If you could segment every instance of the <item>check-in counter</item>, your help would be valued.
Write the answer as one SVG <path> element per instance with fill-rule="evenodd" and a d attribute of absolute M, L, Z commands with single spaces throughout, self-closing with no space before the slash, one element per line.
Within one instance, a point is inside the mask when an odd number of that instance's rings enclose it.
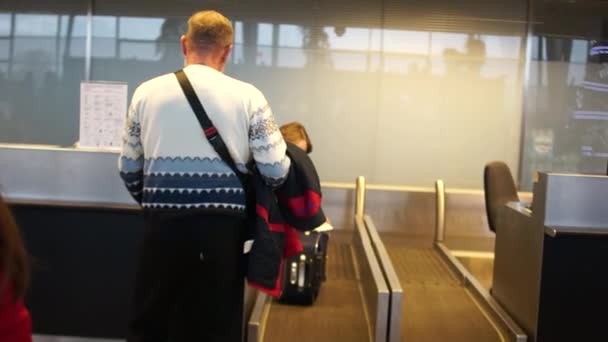
<path fill-rule="evenodd" d="M 118 151 L 108 151 L 36 146 L 0 145 L 0 189 L 7 200 L 23 233 L 26 246 L 32 257 L 33 277 L 26 303 L 32 314 L 34 332 L 40 334 L 113 338 L 122 338 L 126 337 L 137 260 L 144 229 L 141 210 L 126 190 L 119 176 L 117 167 Z M 247 287 L 245 294 L 245 317 L 252 308 L 256 292 Z"/>
<path fill-rule="evenodd" d="M 75 336 L 108 337 L 125 337 L 130 310 L 132 288 L 139 244 L 143 235 L 143 224 L 139 208 L 122 185 L 117 168 L 118 152 L 39 146 L 0 145 L 0 183 L 2 192 L 11 207 L 24 236 L 27 249 L 32 256 L 33 277 L 26 301 L 32 315 L 35 333 Z"/>
<path fill-rule="evenodd" d="M 530 341 L 599 341 L 608 339 L 608 331 L 605 326 L 603 311 L 608 307 L 608 274 L 605 269 L 608 258 L 608 177 L 599 176 L 540 173 L 538 181 L 534 185 L 534 201 L 531 207 L 523 203 L 511 202 L 500 210 L 496 228 L 495 255 L 492 294 L 526 332 Z"/>
<path fill-rule="evenodd" d="M 33 259 L 33 279 L 26 301 L 33 317 L 34 331 L 40 334 L 113 338 L 125 338 L 131 305 L 131 298 L 139 249 L 144 230 L 141 210 L 126 190 L 118 174 L 118 151 L 65 148 L 50 146 L 16 145 L 0 145 L 0 189 L 11 207 L 24 236 L 27 248 Z M 354 185 L 331 184 L 324 187 L 324 210 L 337 228 L 352 229 L 352 221 Z M 251 310 L 256 294 L 250 291 L 246 293 L 245 316 Z"/>

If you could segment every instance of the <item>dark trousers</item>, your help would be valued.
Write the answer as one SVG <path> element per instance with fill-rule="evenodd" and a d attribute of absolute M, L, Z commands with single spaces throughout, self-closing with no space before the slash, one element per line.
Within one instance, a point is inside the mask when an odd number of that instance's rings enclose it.
<path fill-rule="evenodd" d="M 244 280 L 243 246 L 245 227 L 243 219 L 226 215 L 189 215 L 180 217 L 146 213 L 146 230 L 136 279 L 134 299 L 134 317 L 129 326 L 128 342 L 179 342 L 204 341 L 241 342 Z"/>

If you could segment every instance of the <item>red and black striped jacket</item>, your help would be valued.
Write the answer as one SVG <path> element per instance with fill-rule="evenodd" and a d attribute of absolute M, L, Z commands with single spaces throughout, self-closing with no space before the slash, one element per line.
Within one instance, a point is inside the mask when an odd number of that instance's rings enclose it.
<path fill-rule="evenodd" d="M 304 231 L 311 230 L 323 224 L 327 220 L 321 208 L 322 197 L 320 181 L 313 163 L 306 152 L 291 143 L 287 143 L 287 153 L 291 160 L 291 166 L 286 180 L 280 187 L 273 190 L 265 184 L 260 175 L 255 172 L 252 180 L 256 198 L 255 223 L 250 224 L 251 234 L 254 241 L 248 256 L 247 278 L 249 285 L 273 296 L 278 297 L 281 293 L 281 275 L 283 260 L 302 252 L 302 246 L 298 236 L 296 230 Z"/>

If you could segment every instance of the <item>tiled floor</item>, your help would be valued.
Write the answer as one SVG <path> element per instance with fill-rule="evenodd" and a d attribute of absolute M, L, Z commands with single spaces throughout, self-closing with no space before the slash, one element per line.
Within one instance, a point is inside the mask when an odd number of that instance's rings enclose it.
<path fill-rule="evenodd" d="M 102 339 L 96 338 L 74 337 L 54 336 L 46 335 L 33 335 L 33 342 L 124 342 L 124 340 L 116 339 Z"/>

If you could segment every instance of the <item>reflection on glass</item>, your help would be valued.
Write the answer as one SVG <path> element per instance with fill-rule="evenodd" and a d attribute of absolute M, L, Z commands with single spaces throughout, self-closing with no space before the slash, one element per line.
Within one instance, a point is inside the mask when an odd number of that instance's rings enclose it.
<path fill-rule="evenodd" d="M 130 17 L 128 18 L 120 18 L 119 23 L 120 32 L 118 37 L 120 54 L 119 58 L 123 59 L 144 60 L 157 61 L 168 52 L 164 48 L 164 44 L 171 38 L 177 38 L 178 34 L 177 27 L 171 25 L 171 21 L 160 18 L 136 18 Z"/>
<path fill-rule="evenodd" d="M 403 53 L 419 55 L 428 55 L 430 52 L 430 33 L 428 32 L 413 31 L 393 30 L 383 30 L 384 51 L 391 53 Z"/>
<path fill-rule="evenodd" d="M 244 49 L 242 44 L 235 44 L 231 53 L 231 57 L 234 65 L 245 63 L 244 62 Z"/>
<path fill-rule="evenodd" d="M 54 36 L 57 34 L 58 26 L 58 15 L 44 15 L 22 14 L 16 15 L 15 31 L 17 36 Z"/>
<path fill-rule="evenodd" d="M 531 189 L 533 174 L 536 170 L 549 170 L 559 172 L 577 172 L 597 174 L 605 174 L 608 155 L 608 20 L 589 20 L 589 27 L 595 26 L 600 35 L 586 39 L 563 37 L 558 35 L 536 36 L 531 43 L 533 47 L 530 62 L 530 74 L 527 87 L 525 113 L 526 120 L 525 139 L 525 146 L 521 181 L 524 188 Z"/>
<path fill-rule="evenodd" d="M 479 39 L 484 43 L 486 51 L 487 58 L 506 59 L 518 59 L 520 56 L 520 51 L 522 38 L 520 37 L 509 36 L 487 35 L 480 35 Z"/>
<path fill-rule="evenodd" d="M 587 64 L 587 57 L 589 49 L 589 42 L 585 40 L 574 39 L 572 43 L 572 49 L 570 59 L 570 63 L 583 64 Z"/>
<path fill-rule="evenodd" d="M 273 48 L 264 46 L 261 46 L 257 48 L 256 65 L 261 66 L 270 66 L 273 64 L 272 60 L 272 56 Z"/>
<path fill-rule="evenodd" d="M 123 59 L 148 60 L 155 61 L 159 59 L 158 50 L 155 44 L 148 42 L 120 42 L 120 58 Z"/>
<path fill-rule="evenodd" d="M 87 16 L 83 15 L 78 15 L 74 17 L 70 17 L 70 22 L 68 23 L 68 27 L 72 25 L 73 25 L 70 35 L 73 37 L 82 37 L 82 38 L 86 37 L 87 33 L 87 25 L 86 27 L 87 20 Z"/>
<path fill-rule="evenodd" d="M 243 31 L 243 23 L 240 21 L 233 21 L 234 37 L 234 43 L 233 48 L 231 54 L 229 58 L 233 65 L 244 64 L 244 50 L 243 46 L 244 42 Z M 183 30 L 186 31 L 186 29 Z M 230 68 L 230 66 L 227 67 Z"/>
<path fill-rule="evenodd" d="M 235 21 L 233 26 L 234 30 L 234 43 L 237 44 L 242 44 L 244 43 L 243 36 L 243 23 L 240 21 Z"/>
<path fill-rule="evenodd" d="M 303 45 L 303 36 L 302 27 L 295 25 L 286 25 L 282 24 L 284 25 L 279 25 L 279 46 L 284 47 L 301 48 Z"/>
<path fill-rule="evenodd" d="M 356 28 L 334 27 L 325 27 L 324 32 L 327 38 L 327 45 L 333 49 L 340 50 L 359 50 L 364 51 L 371 50 L 373 41 L 372 30 L 365 28 Z M 379 42 L 376 40 L 376 47 Z"/>
<path fill-rule="evenodd" d="M 66 30 L 72 30 L 68 32 L 69 52 L 70 56 L 84 58 L 86 53 L 86 45 L 87 23 L 87 17 L 83 15 L 77 15 L 79 16 L 70 17 L 66 23 Z"/>
<path fill-rule="evenodd" d="M 62 16 L 59 16 L 60 25 L 59 23 L 60 28 L 59 29 L 59 33 L 60 37 L 64 38 L 67 37 L 69 28 L 70 20 L 71 17 L 67 15 L 61 15 Z"/>
<path fill-rule="evenodd" d="M 91 53 L 93 58 L 112 58 L 116 57 L 117 51 L 116 37 L 118 20 L 113 16 L 94 16 L 92 22 L 92 46 Z M 86 43 L 85 39 L 81 39 L 79 42 L 79 48 L 84 48 Z M 86 20 L 86 18 L 82 18 L 81 20 Z"/>
<path fill-rule="evenodd" d="M 576 101 L 573 113 L 574 126 L 584 131 L 581 140 L 581 151 L 584 167 L 603 175 L 603 163 L 608 156 L 608 37 L 605 39 L 592 41 L 588 49 L 588 62 L 583 82 L 579 84 L 576 90 Z"/>
<path fill-rule="evenodd" d="M 130 97 L 136 87 L 142 82 L 153 77 L 176 70 L 184 64 L 180 46 L 179 37 L 186 32 L 186 18 L 182 17 L 151 18 L 147 17 L 105 17 L 98 28 L 100 35 L 93 35 L 92 46 L 91 78 L 97 80 L 127 82 Z"/>
<path fill-rule="evenodd" d="M 10 51 L 9 52 L 10 43 L 8 39 L 1 39 L 0 37 L 0 61 L 5 61 L 9 59 L 9 55 Z"/>
<path fill-rule="evenodd" d="M 245 16 L 232 18 L 235 30 L 234 47 L 226 71 L 229 75 L 252 83 L 261 89 L 271 104 L 279 122 L 298 120 L 308 126 L 317 146 L 324 146 L 313 155 L 323 179 L 329 181 L 350 181 L 359 174 L 370 176 L 370 182 L 429 186 L 437 178 L 447 178 L 454 186 L 480 187 L 479 171 L 485 161 L 495 159 L 517 160 L 521 106 L 519 76 L 521 35 L 492 33 L 442 32 L 388 27 L 378 18 L 367 22 L 318 26 L 313 20 L 295 23 L 288 21 L 262 22 Z M 77 134 L 78 84 L 84 76 L 87 15 L 80 14 L 34 15 L 16 13 L 15 17 L 25 20 L 19 31 L 3 40 L 0 32 L 0 48 L 11 43 L 14 48 L 5 63 L 0 53 L 0 70 L 15 89 L 10 95 L 0 94 L 0 117 L 10 117 L 11 131 L 2 123 L 0 140 L 72 144 Z M 147 14 L 147 16 L 92 16 L 91 80 L 128 82 L 129 97 L 140 83 L 153 77 L 176 70 L 184 64 L 178 37 L 185 32 L 186 17 Z M 34 118 L 38 119 L 47 112 L 47 120 L 74 121 L 74 127 L 52 128 L 40 136 L 27 128 Z M 33 92 L 42 96 L 32 103 L 26 103 L 13 95 L 18 92 Z M 0 16 L 0 28 L 9 27 L 12 14 Z M 459 166 L 446 171 L 435 168 L 439 159 L 444 164 Z M 25 114 L 15 121 L 17 112 L 34 113 L 31 119 Z M 343 146 L 348 146 L 352 153 L 343 153 Z M 366 134 L 360 135 L 361 127 L 366 127 Z M 43 110 L 45 101 L 52 104 Z"/>
<path fill-rule="evenodd" d="M 117 18 L 113 16 L 93 16 L 92 26 L 93 36 L 95 38 L 116 38 L 117 22 Z"/>
<path fill-rule="evenodd" d="M 306 56 L 302 50 L 298 49 L 280 48 L 278 54 L 277 66 L 283 68 L 295 68 L 300 69 L 305 67 L 306 63 Z"/>
<path fill-rule="evenodd" d="M 278 26 L 278 43 L 279 47 L 277 57 L 277 66 L 283 68 L 303 68 L 306 64 L 306 56 L 302 48 L 304 43 L 304 35 L 302 26 L 282 24 Z"/>
<path fill-rule="evenodd" d="M 314 155 L 324 176 L 330 179 L 347 181 L 352 174 L 345 175 L 346 170 L 374 170 L 375 182 L 417 184 L 432 183 L 434 177 L 442 177 L 432 166 L 437 158 L 446 159 L 461 166 L 448 174 L 462 186 L 478 187 L 480 183 L 478 175 L 485 161 L 501 157 L 512 163 L 517 162 L 521 105 L 521 90 L 519 73 L 521 36 L 431 32 L 355 27 L 322 27 L 281 24 L 258 28 L 257 43 L 255 64 L 273 67 L 255 74 L 255 67 L 242 75 L 260 86 L 271 102 L 280 121 L 302 120 L 317 128 L 317 138 L 327 151 Z M 421 160 L 413 169 L 393 159 L 395 154 L 412 155 Z M 344 155 L 335 149 L 336 141 L 348 141 L 358 153 Z M 364 137 L 359 136 L 357 127 L 379 127 Z M 271 29 L 278 29 L 277 47 L 272 46 Z M 340 154 L 340 164 L 345 168 L 334 168 L 336 154 Z M 435 137 L 429 127 L 435 127 L 440 134 Z M 386 171 L 396 167 L 401 171 L 394 173 Z M 376 156 L 369 160 L 366 150 Z M 425 142 L 421 146 L 412 141 Z M 478 144 L 482 140 L 489 144 Z"/>
<path fill-rule="evenodd" d="M 369 69 L 368 64 L 368 58 L 367 56 L 350 52 L 335 52 L 331 54 L 331 64 L 334 66 L 335 70 L 356 71 L 365 71 Z"/>
<path fill-rule="evenodd" d="M 459 33 L 431 32 L 430 52 L 431 56 L 444 56 L 446 51 L 452 51 L 455 53 L 464 53 L 466 48 L 467 38 L 468 38 L 467 34 Z"/>
<path fill-rule="evenodd" d="M 11 34 L 11 26 L 12 22 L 11 15 L 6 13 L 0 13 L 0 37 L 5 36 L 7 36 Z"/>
<path fill-rule="evenodd" d="M 120 17 L 119 24 L 120 29 L 119 34 L 120 39 L 152 40 L 158 38 L 161 32 L 161 27 L 165 20 L 161 18 L 146 18 L 124 17 Z"/>
<path fill-rule="evenodd" d="M 273 26 L 272 24 L 264 23 L 259 23 L 257 26 L 258 31 L 257 40 L 257 44 L 260 46 L 271 46 L 273 41 Z"/>
<path fill-rule="evenodd" d="M 264 23 L 258 23 L 257 26 L 257 44 L 258 46 L 256 56 L 256 65 L 263 66 L 271 66 L 273 63 L 273 48 L 271 47 L 273 44 L 273 31 L 274 29 L 272 24 Z"/>
<path fill-rule="evenodd" d="M 33 14 L 11 13 L 0 15 L 0 101 L 0 142 L 68 145 L 73 143 L 77 135 L 78 115 L 78 86 L 83 77 L 84 62 L 81 56 L 85 53 L 73 53 L 79 52 L 77 39 L 85 39 L 85 21 L 77 22 L 74 15 L 60 14 Z M 70 38 L 70 34 L 82 30 L 82 38 Z M 11 21 L 14 17 L 14 32 L 10 32 Z"/>

